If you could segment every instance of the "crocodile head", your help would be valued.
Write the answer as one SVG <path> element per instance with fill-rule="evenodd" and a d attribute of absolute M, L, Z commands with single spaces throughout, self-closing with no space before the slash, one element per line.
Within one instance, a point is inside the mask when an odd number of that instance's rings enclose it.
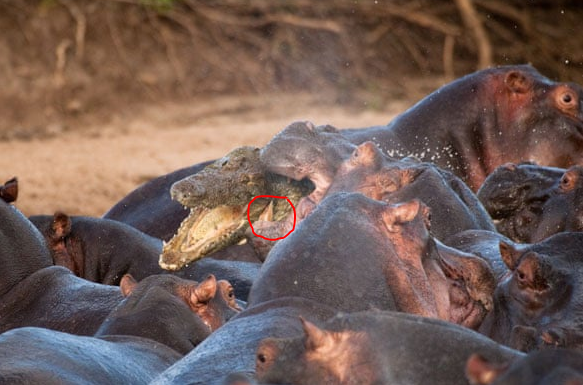
<path fill-rule="evenodd" d="M 273 200 L 268 198 L 255 199 L 249 208 L 249 202 L 259 195 L 267 195 L 286 196 L 295 204 L 301 197 L 309 193 L 311 186 L 305 182 L 292 181 L 287 178 L 266 172 L 259 158 L 259 149 L 254 147 L 238 147 L 200 172 L 175 183 L 171 188 L 171 197 L 191 210 L 189 216 L 182 222 L 173 238 L 164 244 L 159 263 L 163 269 L 176 270 L 207 255 L 243 241 L 250 222 L 256 221 L 266 209 L 273 210 L 273 220 L 280 220 L 292 211 L 290 205 L 281 199 L 275 199 L 272 205 L 268 204 Z"/>

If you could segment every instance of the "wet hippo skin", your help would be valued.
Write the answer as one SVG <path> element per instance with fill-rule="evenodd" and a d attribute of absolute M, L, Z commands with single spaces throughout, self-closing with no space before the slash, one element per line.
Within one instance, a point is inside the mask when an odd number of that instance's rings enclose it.
<path fill-rule="evenodd" d="M 583 353 L 578 350 L 560 348 L 529 353 L 527 356 L 517 358 L 504 362 L 492 362 L 479 354 L 472 355 L 468 360 L 466 367 L 466 372 L 471 384 L 480 385 L 520 385 L 524 384 L 537 385 L 578 385 L 583 383 Z"/>
<path fill-rule="evenodd" d="M 371 140 L 390 156 L 397 157 L 414 156 L 424 161 L 432 162 L 442 168 L 452 171 L 476 191 L 488 175 L 497 167 L 508 162 L 532 161 L 541 165 L 565 168 L 583 162 L 583 87 L 574 83 L 560 83 L 549 80 L 529 65 L 495 67 L 469 74 L 442 87 L 426 97 L 385 126 L 345 130 L 341 132 L 356 145 Z"/>
<path fill-rule="evenodd" d="M 0 187 L 2 194 L 0 202 L 0 298 L 8 292 L 21 281 L 33 273 L 41 269 L 52 265 L 52 260 L 50 252 L 46 246 L 42 235 L 38 230 L 17 208 L 10 204 L 16 199 L 18 188 L 16 180 L 12 180 Z"/>
<path fill-rule="evenodd" d="M 475 328 L 491 306 L 491 297 L 496 283 L 487 262 L 477 257 L 448 247 L 431 237 L 427 229 L 428 221 L 428 208 L 416 200 L 397 205 L 391 205 L 371 199 L 359 193 L 337 193 L 324 199 L 290 236 L 280 241 L 269 253 L 249 294 L 249 306 L 272 299 L 287 296 L 297 296 L 314 300 L 339 310 L 351 312 L 372 309 L 396 310 L 448 320 Z"/>
<path fill-rule="evenodd" d="M 36 327 L 27 327 L 9 331 L 0 335 L 0 382 L 6 384 L 72 384 L 90 383 L 113 384 L 145 384 L 181 357 L 179 353 L 162 344 L 149 339 L 132 336 L 109 336 L 101 338 L 74 335 Z"/>
<path fill-rule="evenodd" d="M 122 299 L 119 287 L 99 284 L 87 281 L 74 275 L 70 270 L 60 266 L 51 266 L 36 271 L 21 281 L 8 292 L 0 297 L 0 332 L 19 327 L 30 326 L 42 327 L 80 335 L 93 335 L 106 317 Z"/>
<path fill-rule="evenodd" d="M 335 310 L 323 304 L 307 299 L 295 297 L 285 297 L 262 303 L 244 310 L 211 335 L 181 360 L 177 362 L 155 378 L 152 384 L 174 384 L 223 385 L 231 373 L 242 373 L 253 376 L 255 371 L 255 353 L 260 340 L 267 337 L 289 337 L 299 334 L 302 328 L 299 316 L 314 322 L 323 321 L 335 315 Z"/>
<path fill-rule="evenodd" d="M 241 310 L 237 305 L 232 287 L 226 280 L 217 281 L 211 274 L 205 281 L 197 282 L 183 279 L 169 275 L 159 275 L 151 276 L 138 283 L 129 275 L 124 275 L 120 287 L 125 298 L 107 317 L 96 332 L 94 336 L 121 335 L 130 335 L 148 338 L 164 344 L 182 354 L 186 354 Z"/>
<path fill-rule="evenodd" d="M 30 216 L 30 220 L 39 228 L 50 248 L 54 264 L 66 267 L 82 278 L 94 282 L 118 286 L 123 274 L 130 274 L 139 281 L 151 275 L 170 273 L 159 266 L 158 259 L 162 249 L 162 240 L 148 235 L 127 224 L 109 219 L 80 216 L 69 216 L 63 213 L 57 213 L 53 216 L 45 215 Z M 222 260 L 209 257 L 193 263 L 171 274 L 187 279 L 202 281 L 210 274 L 214 274 L 218 279 L 228 279 L 234 287 L 238 299 L 246 300 L 251 284 L 259 272 L 260 263 L 234 260 Z M 223 251 L 212 254 L 219 257 L 229 252 Z M 246 255 L 235 256 L 244 259 Z"/>
<path fill-rule="evenodd" d="M 357 147 L 352 153 L 350 157 L 341 163 L 328 189 L 327 194 L 344 191 L 349 192 L 360 192 L 374 199 L 392 203 L 404 202 L 413 199 L 419 199 L 431 209 L 431 232 L 437 238 L 443 241 L 446 237 L 462 231 L 470 229 L 495 230 L 493 222 L 474 193 L 456 176 L 449 171 L 443 170 L 430 163 L 422 163 L 412 159 L 397 160 L 383 155 L 376 145 L 371 142 L 365 142 Z"/>
<path fill-rule="evenodd" d="M 269 338 L 262 340 L 257 350 L 256 372 L 259 383 L 304 385 L 313 384 L 337 384 L 341 385 L 364 384 L 429 384 L 442 385 L 468 384 L 464 372 L 466 359 L 477 350 L 492 360 L 506 360 L 521 357 L 521 353 L 504 347 L 475 332 L 447 322 L 394 312 L 369 311 L 335 316 L 320 326 L 308 321 L 303 321 L 303 331 L 294 338 L 281 339 Z"/>
<path fill-rule="evenodd" d="M 530 163 L 508 163 L 496 168 L 486 179 L 476 194 L 495 223 L 498 231 L 516 242 L 529 243 L 533 241 L 533 235 L 541 223 L 543 207 L 552 194 L 553 186 L 557 185 L 566 170 L 561 168 L 542 166 Z"/>
<path fill-rule="evenodd" d="M 583 233 L 575 232 L 566 232 L 553 235 L 541 242 L 532 244 L 512 244 L 500 243 L 500 253 L 506 265 L 512 273 L 498 285 L 494 294 L 494 307 L 484 320 L 479 330 L 484 334 L 499 342 L 525 351 L 555 346 L 579 348 L 583 347 L 583 338 L 581 314 L 583 307 L 581 302 L 583 285 L 580 274 L 582 266 L 581 251 L 583 247 Z"/>

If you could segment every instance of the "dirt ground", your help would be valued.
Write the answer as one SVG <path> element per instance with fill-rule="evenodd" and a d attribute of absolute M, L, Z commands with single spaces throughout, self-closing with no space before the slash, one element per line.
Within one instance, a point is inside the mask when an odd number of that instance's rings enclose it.
<path fill-rule="evenodd" d="M 231 96 L 179 104 L 174 103 L 141 108 L 128 116 L 117 117 L 105 125 L 98 121 L 82 130 L 55 131 L 43 138 L 14 139 L 0 142 L 0 180 L 5 181 L 14 176 L 19 178 L 19 195 L 16 205 L 25 215 L 51 214 L 58 210 L 73 215 L 101 216 L 114 204 L 139 185 L 149 179 L 195 163 L 219 157 L 236 147 L 243 145 L 263 146 L 275 134 L 294 120 L 310 120 L 317 124 L 332 124 L 339 128 L 360 127 L 386 123 L 411 104 L 407 101 L 398 101 L 373 109 L 365 105 L 361 108 L 336 106 L 319 103 L 320 96 L 305 94 L 295 95 L 268 95 L 242 98 Z"/>
<path fill-rule="evenodd" d="M 293 120 L 311 120 L 317 124 L 330 124 L 343 128 L 382 124 L 448 80 L 476 69 L 475 43 L 468 34 L 455 32 L 465 28 L 454 3 L 445 1 L 442 8 L 419 10 L 449 22 L 457 36 L 449 70 L 445 70 L 445 42 L 443 33 L 406 18 L 396 16 L 387 11 L 404 6 L 409 2 L 397 2 L 383 13 L 370 3 L 354 8 L 351 3 L 334 10 L 318 3 L 302 2 L 291 8 L 291 17 L 281 17 L 281 9 L 272 9 L 270 2 L 256 2 L 235 7 L 200 1 L 169 2 L 115 1 L 111 2 L 26 0 L 0 3 L 0 79 L 0 183 L 17 175 L 21 192 L 16 204 L 25 214 L 51 214 L 58 209 L 72 215 L 99 216 L 136 187 L 151 178 L 205 160 L 214 159 L 241 145 L 261 146 Z M 530 11 L 516 33 L 499 33 L 508 22 L 517 28 L 514 16 L 481 7 L 493 42 L 497 44 L 495 57 L 498 64 L 532 62 L 541 70 L 556 62 L 561 65 L 542 73 L 580 82 L 565 70 L 581 68 L 580 38 L 565 46 L 580 20 L 578 8 L 542 3 Z M 559 15 L 563 28 L 555 31 L 556 16 L 544 22 L 526 23 L 543 15 Z M 162 9 L 152 5 L 164 3 L 174 6 Z M 560 40 L 565 44 L 558 45 L 542 43 Z M 304 22 L 297 15 L 320 22 Z M 527 47 L 526 53 L 516 47 Z"/>

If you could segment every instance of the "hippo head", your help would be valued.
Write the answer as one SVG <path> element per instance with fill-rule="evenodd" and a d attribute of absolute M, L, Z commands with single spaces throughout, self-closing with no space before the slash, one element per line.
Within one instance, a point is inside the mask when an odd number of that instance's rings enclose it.
<path fill-rule="evenodd" d="M 511 275 L 501 282 L 496 292 L 497 297 L 504 296 L 510 315 L 514 322 L 512 339 L 522 348 L 526 346 L 526 350 L 536 347 L 552 346 L 579 347 L 583 346 L 583 320 L 580 315 L 583 308 L 580 300 L 582 287 L 580 276 L 583 267 L 579 252 L 583 247 L 583 233 L 576 232 L 572 233 L 567 232 L 554 235 L 539 243 L 522 245 L 510 245 L 504 242 L 500 242 L 500 253 L 504 262 L 511 271 Z"/>
<path fill-rule="evenodd" d="M 501 241 L 500 246 L 500 253 L 504 262 L 512 274 L 504 284 L 508 286 L 508 292 L 512 300 L 526 319 L 539 318 L 544 313 L 556 307 L 557 303 L 564 301 L 569 292 L 573 291 L 568 269 L 562 262 L 551 255 L 535 251 L 532 247 L 519 245 L 514 246 Z"/>
<path fill-rule="evenodd" d="M 497 106 L 498 132 L 487 133 L 488 137 L 499 144 L 499 152 L 490 154 L 491 172 L 497 166 L 503 163 L 497 159 L 504 158 L 506 162 L 531 161 L 542 165 L 565 168 L 577 164 L 583 164 L 583 89 L 579 84 L 554 82 L 548 79 L 529 66 L 520 66 L 501 70 L 486 86 L 492 88 L 493 105 Z"/>
<path fill-rule="evenodd" d="M 275 136 L 271 140 L 261 151 L 261 161 L 269 171 L 297 180 L 308 178 L 313 182 L 315 189 L 311 195 L 314 202 L 319 202 L 328 188 L 338 168 L 343 160 L 349 157 L 355 147 L 339 132 L 332 126 L 316 126 L 307 120 L 290 124 Z"/>
<path fill-rule="evenodd" d="M 394 295 L 400 310 L 412 313 L 445 320 L 471 328 L 477 328 L 492 306 L 492 297 L 496 284 L 492 271 L 486 262 L 477 256 L 446 246 L 430 235 L 429 228 L 429 208 L 418 201 L 415 200 L 401 204 L 388 206 L 394 208 L 385 212 L 384 219 L 399 258 L 386 273 L 393 285 L 399 291 Z"/>
<path fill-rule="evenodd" d="M 493 173 L 488 176 L 478 191 L 477 196 L 487 211 L 495 222 L 497 230 L 511 239 L 517 242 L 529 243 L 533 241 L 532 236 L 539 226 L 544 205 L 552 193 L 552 188 L 563 175 L 564 169 L 540 166 L 532 163 L 507 163 L 495 169 Z"/>
<path fill-rule="evenodd" d="M 500 385 L 521 384 L 528 380 L 528 384 L 539 385 L 575 385 L 583 383 L 583 354 L 577 350 L 557 349 L 536 352 L 510 360 L 502 362 L 488 359 L 477 353 L 471 354 L 466 363 L 466 377 L 472 385 Z"/>
<path fill-rule="evenodd" d="M 146 278 L 139 283 L 135 281 L 131 275 L 125 274 L 120 282 L 120 288 L 123 296 L 132 298 L 133 305 L 127 304 L 129 308 L 135 307 L 142 298 L 147 298 L 147 293 L 152 290 L 163 290 L 174 296 L 179 298 L 200 318 L 210 331 L 214 331 L 225 323 L 233 316 L 242 310 L 237 304 L 233 288 L 229 282 L 224 280 L 218 280 L 211 274 L 203 281 L 199 283 L 169 275 L 155 275 Z"/>
<path fill-rule="evenodd" d="M 393 193 L 414 180 L 415 176 L 415 171 L 407 166 L 414 162 L 409 161 L 399 162 L 398 160 L 390 158 L 382 154 L 380 150 L 373 142 L 367 141 L 356 147 L 349 158 L 342 162 L 326 194 L 344 191 L 358 192 L 377 200 L 382 200 L 389 194 Z"/>
<path fill-rule="evenodd" d="M 539 242 L 556 233 L 566 231 L 583 231 L 583 166 L 572 166 L 559 178 L 553 187 L 548 193 L 549 197 L 541 208 L 540 219 L 530 238 L 530 243 Z"/>
<path fill-rule="evenodd" d="M 303 329 L 303 336 L 294 338 L 266 338 L 260 342 L 256 352 L 256 375 L 261 383 L 267 383 L 271 380 L 280 380 L 284 378 L 294 384 L 307 384 L 316 382 L 324 384 L 344 384 L 375 383 L 378 378 L 380 365 L 376 363 L 377 360 L 370 347 L 374 345 L 365 332 L 351 330 L 331 331 L 320 328 L 314 324 L 300 317 Z M 359 366 L 355 371 L 355 358 Z"/>

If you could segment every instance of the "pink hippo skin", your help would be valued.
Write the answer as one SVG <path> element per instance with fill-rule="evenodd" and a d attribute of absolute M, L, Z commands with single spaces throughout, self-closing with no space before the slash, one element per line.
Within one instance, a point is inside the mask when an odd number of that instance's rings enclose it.
<path fill-rule="evenodd" d="M 109 314 L 95 334 L 95 336 L 117 335 L 131 335 L 148 338 L 160 342 L 182 354 L 186 354 L 212 333 L 223 325 L 241 310 L 236 301 L 233 288 L 227 280 L 217 281 L 213 274 L 200 283 L 183 279 L 170 275 L 153 275 L 138 283 L 129 275 L 124 275 L 120 287 L 125 299 Z"/>
<path fill-rule="evenodd" d="M 338 315 L 320 326 L 308 321 L 303 321 L 303 333 L 287 339 L 265 338 L 258 346 L 256 357 L 256 376 L 260 384 L 292 384 L 296 385 L 321 384 L 348 385 L 367 384 L 384 385 L 403 384 L 414 385 L 419 384 L 446 385 L 467 384 L 464 370 L 466 361 L 470 355 L 477 351 L 495 361 L 506 360 L 523 355 L 519 352 L 506 348 L 475 332 L 447 322 L 394 312 L 370 311 Z"/>
<path fill-rule="evenodd" d="M 496 67 L 475 72 L 458 79 L 442 87 L 429 95 L 385 126 L 345 130 L 340 131 L 355 145 L 371 140 L 390 156 L 395 157 L 415 156 L 421 160 L 435 163 L 439 167 L 452 171 L 476 192 L 486 177 L 502 164 L 512 162 L 532 161 L 541 165 L 565 168 L 578 164 L 583 164 L 583 89 L 579 84 L 555 82 L 543 76 L 528 64 Z"/>
<path fill-rule="evenodd" d="M 583 266 L 581 255 L 583 247 L 583 233 L 575 232 L 566 232 L 554 235 L 539 243 L 525 245 L 500 243 L 500 253 L 511 274 L 499 284 L 494 294 L 494 304 L 493 311 L 489 313 L 480 327 L 481 332 L 499 342 L 524 351 L 557 346 L 579 348 L 583 347 L 583 320 L 581 316 L 583 307 L 582 294 L 583 285 L 579 275 Z"/>
<path fill-rule="evenodd" d="M 514 358 L 504 362 L 492 362 L 479 354 L 474 354 L 468 358 L 466 368 L 466 373 L 471 385 L 520 385 L 524 384 L 535 385 L 583 385 L 583 351 L 568 349 L 553 349 L 537 352 L 533 352 L 524 357 Z"/>
<path fill-rule="evenodd" d="M 430 235 L 427 227 L 429 223 L 427 207 L 415 199 L 396 206 L 373 200 L 358 193 L 338 193 L 328 197 L 286 238 L 282 240 L 271 250 L 249 294 L 249 306 L 276 298 L 294 296 L 311 299 L 341 311 L 359 311 L 373 308 L 395 310 L 448 320 L 473 328 L 477 328 L 491 306 L 495 281 L 487 262 L 477 257 L 445 246 Z"/>

